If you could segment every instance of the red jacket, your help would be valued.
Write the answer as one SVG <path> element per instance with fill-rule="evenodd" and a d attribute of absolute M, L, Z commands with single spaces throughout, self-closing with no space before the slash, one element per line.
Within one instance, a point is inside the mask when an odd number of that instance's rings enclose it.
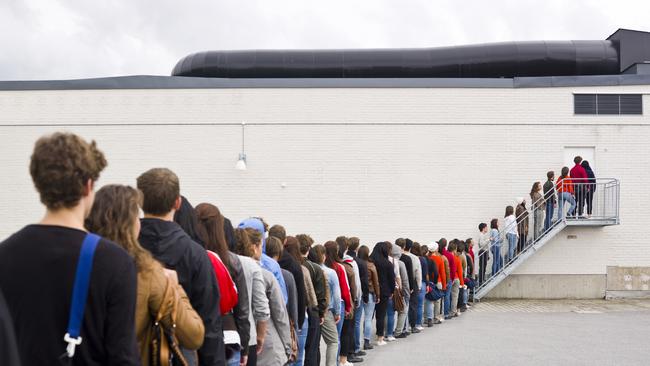
<path fill-rule="evenodd" d="M 344 301 L 345 305 L 345 311 L 350 312 L 352 308 L 352 304 L 351 295 L 346 272 L 342 265 L 338 263 L 334 263 L 335 268 L 333 268 L 336 272 L 339 281 L 341 292 L 341 296 Z"/>
<path fill-rule="evenodd" d="M 454 256 L 451 252 L 446 249 L 448 248 L 444 248 L 442 254 L 448 259 L 450 275 L 451 278 L 447 279 L 448 281 L 452 281 L 457 278 L 456 266 L 455 263 Z"/>
<path fill-rule="evenodd" d="M 580 164 L 576 164 L 570 171 L 570 176 L 574 182 L 575 183 L 586 183 L 588 178 L 586 171 Z"/>

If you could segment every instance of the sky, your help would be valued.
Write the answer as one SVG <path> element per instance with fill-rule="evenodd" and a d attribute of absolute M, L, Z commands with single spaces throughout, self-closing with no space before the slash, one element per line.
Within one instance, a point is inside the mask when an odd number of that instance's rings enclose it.
<path fill-rule="evenodd" d="M 265 49 L 373 48 L 430 47 L 504 41 L 604 39 L 619 28 L 650 31 L 650 1 L 521 0 L 463 1 L 419 0 L 331 0 L 323 1 L 301 0 L 188 0 L 184 1 L 156 0 L 0 0 L 0 80 L 74 79 L 126 75 L 169 75 L 177 61 L 190 53 L 208 50 Z"/>

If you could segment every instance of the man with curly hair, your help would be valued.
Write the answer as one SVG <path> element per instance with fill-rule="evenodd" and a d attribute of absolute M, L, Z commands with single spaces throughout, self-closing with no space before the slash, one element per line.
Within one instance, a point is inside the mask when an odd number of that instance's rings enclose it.
<path fill-rule="evenodd" d="M 67 332 L 75 274 L 82 244 L 87 234 L 83 224 L 93 205 L 95 183 L 108 163 L 94 141 L 89 143 L 76 135 L 68 133 L 56 133 L 42 138 L 36 142 L 30 164 L 30 171 L 34 185 L 46 210 L 45 216 L 38 224 L 26 226 L 0 244 L 0 288 L 6 298 L 9 311 L 14 322 L 22 365 L 54 365 L 67 348 L 63 337 Z M 76 346 L 72 363 L 76 365 L 140 365 L 140 358 L 136 345 L 135 328 L 134 314 L 136 299 L 136 269 L 133 260 L 125 250 L 109 240 L 101 239 L 95 250 L 84 316 L 80 329 L 81 343 Z"/>

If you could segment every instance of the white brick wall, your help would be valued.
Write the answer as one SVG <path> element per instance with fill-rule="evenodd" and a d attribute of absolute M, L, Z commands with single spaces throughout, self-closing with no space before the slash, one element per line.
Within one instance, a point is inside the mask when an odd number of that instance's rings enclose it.
<path fill-rule="evenodd" d="M 166 166 L 179 173 L 183 193 L 195 204 L 205 201 L 216 203 L 235 224 L 249 215 L 262 215 L 271 223 L 283 223 L 290 233 L 308 232 L 321 242 L 342 234 L 359 236 L 366 245 L 404 235 L 425 244 L 442 236 L 464 238 L 475 234 L 477 223 L 503 216 L 504 207 L 518 196 L 526 196 L 534 180 L 544 181 L 546 170 L 562 168 L 563 146 L 596 146 L 596 174 L 600 177 L 621 178 L 621 225 L 617 227 L 568 229 L 516 272 L 522 274 L 605 274 L 607 265 L 650 266 L 650 248 L 645 239 L 650 173 L 645 166 L 650 155 L 650 97 L 644 96 L 644 116 L 573 116 L 573 92 L 627 92 L 650 93 L 650 86 L 512 89 L 256 89 L 29 91 L 0 91 L 0 184 L 3 207 L 0 211 L 0 239 L 43 214 L 26 169 L 33 144 L 40 135 L 57 130 L 69 130 L 97 140 L 110 162 L 99 183 L 135 184 L 135 177 L 152 166 Z M 240 150 L 240 121 L 246 121 L 246 149 L 249 171 L 238 172 L 233 168 Z M 567 240 L 566 235 L 578 235 L 576 240 Z"/>

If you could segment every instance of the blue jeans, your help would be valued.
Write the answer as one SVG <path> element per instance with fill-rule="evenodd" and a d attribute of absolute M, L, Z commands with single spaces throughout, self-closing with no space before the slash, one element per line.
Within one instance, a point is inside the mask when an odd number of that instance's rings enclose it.
<path fill-rule="evenodd" d="M 236 351 L 238 352 L 234 352 L 232 356 L 228 359 L 226 365 L 229 366 L 239 366 L 240 363 L 241 353 L 240 351 Z"/>
<path fill-rule="evenodd" d="M 395 325 L 395 312 L 393 300 L 391 297 L 388 301 L 387 312 L 387 318 L 386 337 L 392 336 L 394 335 Z"/>
<path fill-rule="evenodd" d="M 444 312 L 445 316 L 449 316 L 451 311 L 451 297 L 452 281 L 447 280 L 447 287 L 445 292 L 444 303 Z"/>
<path fill-rule="evenodd" d="M 558 220 L 562 220 L 564 213 L 564 209 L 563 205 L 565 201 L 569 201 L 570 207 L 566 215 L 569 216 L 574 216 L 575 214 L 576 205 L 576 201 L 572 194 L 568 192 L 562 192 L 558 200 Z"/>
<path fill-rule="evenodd" d="M 304 353 L 308 330 L 308 314 L 306 314 L 304 321 L 301 328 L 297 331 L 298 345 L 298 354 L 297 358 L 295 362 L 290 364 L 294 366 L 302 366 L 304 361 Z"/>
<path fill-rule="evenodd" d="M 434 302 L 430 301 L 425 298 L 424 307 L 424 318 L 429 319 L 433 319 L 434 315 Z"/>
<path fill-rule="evenodd" d="M 369 299 L 368 303 L 363 304 L 364 311 L 364 340 L 371 340 L 372 322 L 375 306 L 375 298 L 374 294 L 369 294 Z"/>
<path fill-rule="evenodd" d="M 554 206 L 553 201 L 549 199 L 546 203 L 546 208 L 545 213 L 546 217 L 545 218 L 544 229 L 545 231 L 549 229 L 552 223 L 553 216 L 554 212 Z"/>
<path fill-rule="evenodd" d="M 490 249 L 493 257 L 492 258 L 492 274 L 493 276 L 502 268 L 503 264 L 503 260 L 501 254 L 501 248 L 500 244 L 495 244 L 497 245 L 493 245 Z"/>
<path fill-rule="evenodd" d="M 355 352 L 361 351 L 361 326 L 363 319 L 363 315 L 364 305 L 362 301 L 359 307 L 355 309 L 354 318 L 354 336 L 355 348 Z"/>
<path fill-rule="evenodd" d="M 427 288 L 426 282 L 423 281 L 421 284 L 421 289 L 418 295 L 417 313 L 416 320 L 416 326 L 421 326 L 423 322 L 423 315 L 425 302 L 426 286 Z"/>
<path fill-rule="evenodd" d="M 517 246 L 517 236 L 513 233 L 508 233 L 507 232 L 506 237 L 508 241 L 508 252 L 507 261 L 509 262 L 514 258 L 515 254 L 515 250 Z"/>

